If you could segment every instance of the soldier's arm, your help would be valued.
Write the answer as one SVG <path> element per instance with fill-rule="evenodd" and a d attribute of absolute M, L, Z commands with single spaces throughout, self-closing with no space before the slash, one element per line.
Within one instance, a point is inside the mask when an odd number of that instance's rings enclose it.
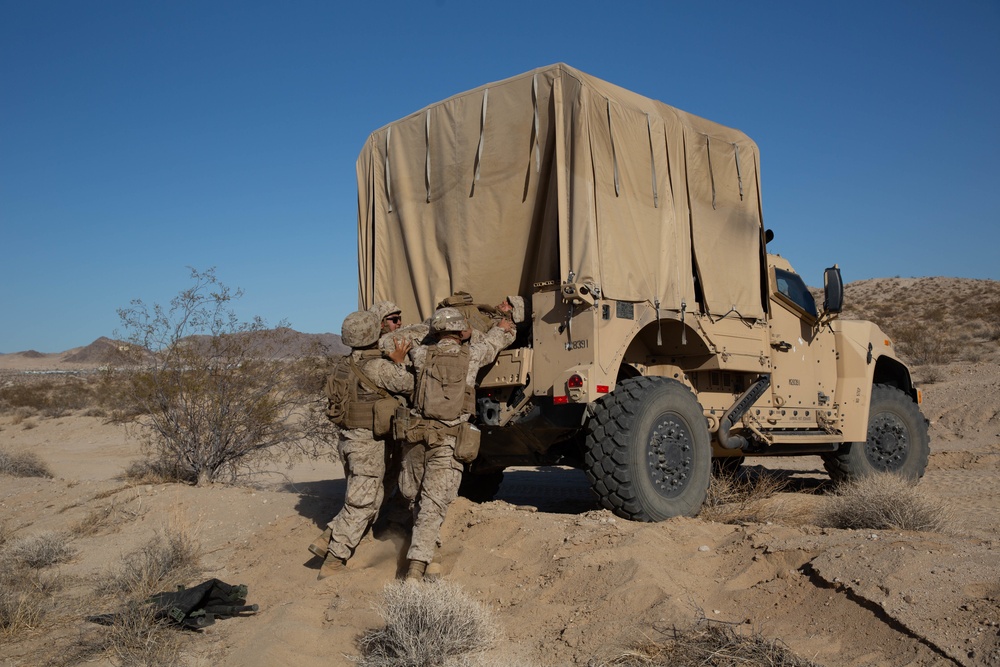
<path fill-rule="evenodd" d="M 481 341 L 474 343 L 471 350 L 474 361 L 481 367 L 486 365 L 495 360 L 500 351 L 509 346 L 515 340 L 514 325 L 510 320 L 502 319 L 486 333 Z"/>
<path fill-rule="evenodd" d="M 376 385 L 393 394 L 411 394 L 414 387 L 414 375 L 406 366 L 388 359 L 374 359 L 366 368 L 366 373 Z"/>

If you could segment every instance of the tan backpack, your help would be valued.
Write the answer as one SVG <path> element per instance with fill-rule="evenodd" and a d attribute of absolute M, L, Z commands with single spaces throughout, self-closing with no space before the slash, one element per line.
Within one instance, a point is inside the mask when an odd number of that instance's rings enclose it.
<path fill-rule="evenodd" d="M 417 379 L 414 404 L 424 417 L 444 421 L 458 419 L 462 414 L 475 412 L 474 389 L 467 384 L 466 379 L 470 362 L 468 345 L 464 345 L 453 351 L 440 349 L 436 346 L 429 347 L 424 365 Z"/>
<path fill-rule="evenodd" d="M 353 358 L 349 355 L 335 359 L 324 389 L 328 400 L 326 415 L 336 426 L 347 429 L 364 428 L 372 430 L 376 436 L 383 435 L 388 431 L 388 424 L 381 424 L 376 412 L 377 404 L 384 402 L 388 405 L 391 398 L 390 414 L 398 403 L 386 391 L 376 386 L 361 370 Z M 377 350 L 367 350 L 361 353 L 362 361 L 381 356 L 381 352 Z"/>

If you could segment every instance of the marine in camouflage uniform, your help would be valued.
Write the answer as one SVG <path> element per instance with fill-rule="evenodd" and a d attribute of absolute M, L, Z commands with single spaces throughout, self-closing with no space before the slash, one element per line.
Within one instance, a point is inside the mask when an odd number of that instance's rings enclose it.
<path fill-rule="evenodd" d="M 421 579 L 435 552 L 440 531 L 448 508 L 457 496 L 464 466 L 455 457 L 456 437 L 453 433 L 455 427 L 470 420 L 472 413 L 467 403 L 457 419 L 439 420 L 427 417 L 426 406 L 415 404 L 412 413 L 428 426 L 420 443 L 404 444 L 402 470 L 399 481 L 400 491 L 414 504 L 415 516 L 410 546 L 407 553 L 408 563 L 407 579 Z M 505 318 L 487 331 L 480 341 L 470 342 L 472 330 L 468 321 L 456 308 L 446 307 L 437 310 L 431 321 L 430 330 L 435 342 L 414 347 L 409 353 L 418 377 L 425 380 L 425 372 L 432 350 L 451 355 L 463 352 L 462 347 L 466 348 L 468 361 L 464 379 L 466 392 L 474 392 L 478 370 L 496 359 L 497 355 L 514 341 L 514 324 Z"/>
<path fill-rule="evenodd" d="M 382 504 L 379 510 L 379 517 L 402 526 L 410 521 L 410 513 L 406 501 L 398 491 L 398 478 L 401 468 L 401 452 L 399 444 L 392 439 L 391 434 L 386 436 L 385 457 L 385 469 Z M 422 340 L 426 333 L 408 332 L 409 327 L 403 327 L 401 308 L 393 302 L 388 300 L 374 303 L 368 310 L 380 320 L 380 336 L 377 347 L 388 357 L 400 350 L 408 351 L 413 344 Z M 404 353 L 404 362 L 408 369 L 412 371 L 412 364 Z M 415 334 L 420 336 L 414 341 Z"/>
<path fill-rule="evenodd" d="M 347 486 L 343 509 L 328 523 L 327 529 L 308 547 L 312 554 L 325 557 L 318 579 L 329 576 L 344 567 L 365 533 L 376 518 L 384 496 L 383 484 L 386 468 L 386 436 L 376 438 L 370 428 L 341 428 L 338 449 L 344 468 Z M 342 329 L 342 340 L 352 348 L 350 355 L 361 372 L 377 387 L 393 394 L 410 394 L 413 388 L 413 376 L 403 363 L 408 347 L 401 346 L 387 359 L 375 348 L 379 337 L 379 319 L 369 311 L 351 313 L 345 320 Z"/>

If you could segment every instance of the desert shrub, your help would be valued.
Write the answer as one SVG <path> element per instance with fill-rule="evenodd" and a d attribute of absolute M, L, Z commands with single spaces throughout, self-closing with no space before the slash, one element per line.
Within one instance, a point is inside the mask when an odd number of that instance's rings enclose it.
<path fill-rule="evenodd" d="M 140 510 L 127 507 L 124 503 L 114 502 L 92 509 L 84 518 L 71 529 L 71 533 L 76 536 L 93 536 L 103 531 L 114 532 L 120 529 L 125 522 L 135 520 L 143 514 Z"/>
<path fill-rule="evenodd" d="M 596 667 L 672 667 L 676 665 L 699 665 L 715 667 L 819 667 L 815 663 L 797 656 L 779 640 L 767 639 L 758 632 L 739 632 L 731 624 L 723 624 L 703 619 L 690 628 L 665 632 L 660 640 L 649 640 L 606 661 L 592 662 Z"/>
<path fill-rule="evenodd" d="M 24 452 L 10 453 L 0 450 L 0 475 L 7 475 L 17 477 L 37 477 L 52 478 L 53 474 L 47 465 L 34 452 Z"/>
<path fill-rule="evenodd" d="M 113 418 L 132 427 L 154 461 L 187 470 L 200 486 L 224 477 L 232 480 L 261 463 L 300 451 L 303 443 L 315 439 L 315 420 L 305 418 L 309 405 L 316 402 L 316 392 L 304 392 L 295 385 L 294 365 L 279 357 L 291 332 L 286 328 L 268 329 L 260 317 L 243 323 L 232 309 L 232 302 L 243 295 L 219 282 L 212 269 L 205 272 L 191 271 L 193 285 L 175 296 L 168 307 L 148 306 L 138 299 L 119 312 L 127 344 L 119 345 L 114 374 L 119 391 Z"/>
<path fill-rule="evenodd" d="M 783 490 L 786 485 L 785 480 L 767 470 L 758 470 L 742 469 L 735 471 L 728 471 L 712 476 L 705 502 L 698 516 L 706 520 L 730 524 L 747 523 L 761 523 L 773 519 L 778 511 L 766 501 Z"/>
<path fill-rule="evenodd" d="M 916 365 L 929 364 L 943 364 L 952 361 L 958 351 L 951 337 L 952 333 L 940 327 L 928 327 L 909 325 L 888 328 L 888 332 L 895 340 L 899 347 L 901 353 L 909 360 Z"/>
<path fill-rule="evenodd" d="M 152 458 L 139 459 L 131 462 L 123 473 L 123 478 L 134 484 L 189 483 L 193 484 L 197 482 L 197 477 L 194 471 L 179 464 L 175 461 L 158 459 Z"/>
<path fill-rule="evenodd" d="M 114 622 L 92 633 L 83 640 L 72 657 L 74 662 L 65 664 L 78 664 L 85 661 L 92 662 L 94 657 L 101 655 L 109 656 L 115 664 L 139 667 L 180 664 L 180 656 L 184 638 L 169 621 L 155 618 L 156 608 L 140 599 L 126 599 L 124 606 L 114 613 Z"/>
<path fill-rule="evenodd" d="M 39 628 L 46 615 L 52 611 L 54 596 L 63 586 L 62 580 L 59 576 L 26 567 L 4 557 L 0 563 L 0 637 L 10 639 Z"/>
<path fill-rule="evenodd" d="M 66 544 L 66 536 L 54 533 L 44 533 L 23 538 L 14 538 L 8 528 L 4 525 L 0 553 L 0 637 L 13 638 L 39 628 L 43 619 L 53 609 L 55 593 L 63 587 L 62 577 L 45 568 L 72 558 L 73 552 Z"/>
<path fill-rule="evenodd" d="M 840 485 L 828 499 L 820 513 L 820 524 L 829 527 L 848 529 L 942 531 L 951 519 L 947 508 L 939 502 L 925 497 L 908 479 L 889 473 L 883 473 L 868 476 Z"/>
<path fill-rule="evenodd" d="M 928 365 L 919 369 L 919 380 L 924 383 L 929 384 L 934 384 L 940 382 L 944 377 L 944 373 L 941 367 L 936 365 Z"/>
<path fill-rule="evenodd" d="M 357 663 L 364 667 L 430 667 L 483 651 L 494 645 L 498 638 L 497 622 L 490 611 L 465 593 L 458 585 L 445 581 L 431 583 L 395 582 L 385 587 L 378 609 L 386 627 L 365 632 L 357 642 L 362 655 Z"/>
<path fill-rule="evenodd" d="M 0 388 L 0 411 L 16 414 L 20 413 L 39 414 L 48 417 L 58 417 L 70 412 L 99 406 L 105 401 L 99 377 L 67 375 L 53 379 L 48 377 L 26 379 Z"/>
<path fill-rule="evenodd" d="M 165 534 L 159 534 L 138 549 L 125 555 L 119 565 L 102 579 L 101 589 L 112 595 L 141 600 L 161 590 L 173 590 L 177 582 L 187 581 L 195 576 L 200 548 L 186 530 L 170 530 Z"/>
<path fill-rule="evenodd" d="M 33 408 L 23 406 L 15 408 L 12 412 L 11 425 L 21 425 L 23 422 L 36 414 L 36 412 Z"/>
<path fill-rule="evenodd" d="M 75 555 L 76 551 L 69 543 L 69 534 L 62 532 L 49 531 L 13 540 L 4 546 L 3 555 L 3 560 L 15 567 L 21 566 L 33 569 L 41 569 L 68 561 Z"/>

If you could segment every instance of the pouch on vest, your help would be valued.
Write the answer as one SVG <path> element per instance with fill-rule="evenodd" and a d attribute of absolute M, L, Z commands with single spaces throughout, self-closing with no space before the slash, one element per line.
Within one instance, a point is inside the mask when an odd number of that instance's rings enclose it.
<path fill-rule="evenodd" d="M 455 459 L 463 463 L 470 463 L 475 460 L 479 453 L 481 437 L 481 430 L 474 425 L 468 422 L 463 422 L 459 427 L 458 433 L 456 437 L 456 443 L 454 455 Z"/>
<path fill-rule="evenodd" d="M 400 401 L 395 397 L 387 397 L 375 401 L 373 408 L 373 435 L 377 437 L 381 437 L 389 434 L 392 429 L 392 421 L 398 407 L 400 407 Z"/>
<path fill-rule="evenodd" d="M 351 394 L 342 423 L 343 428 L 354 429 L 370 429 L 376 438 L 388 434 L 392 415 L 398 403 L 389 393 L 375 384 L 358 366 L 353 358 L 349 358 L 349 368 L 352 373 L 354 382 L 350 386 Z M 382 356 L 379 350 L 367 350 L 362 353 L 362 361 Z M 384 405 L 378 406 L 381 401 L 385 401 Z"/>
<path fill-rule="evenodd" d="M 426 434 L 426 430 L 424 427 L 425 421 L 414 417 L 410 412 L 408 408 L 404 406 L 400 406 L 396 408 L 392 423 L 392 430 L 393 438 L 398 441 L 413 444 L 424 442 Z"/>
<path fill-rule="evenodd" d="M 467 346 L 462 346 L 456 354 L 443 353 L 434 347 L 429 350 L 424 368 L 419 378 L 415 401 L 415 405 L 425 417 L 445 421 L 458 419 L 466 409 L 468 389 L 466 379 L 469 367 L 469 351 Z"/>
<path fill-rule="evenodd" d="M 342 357 L 335 360 L 325 386 L 325 391 L 328 401 L 326 415 L 334 425 L 344 428 L 352 393 L 351 389 L 354 382 L 354 377 L 347 357 Z"/>

